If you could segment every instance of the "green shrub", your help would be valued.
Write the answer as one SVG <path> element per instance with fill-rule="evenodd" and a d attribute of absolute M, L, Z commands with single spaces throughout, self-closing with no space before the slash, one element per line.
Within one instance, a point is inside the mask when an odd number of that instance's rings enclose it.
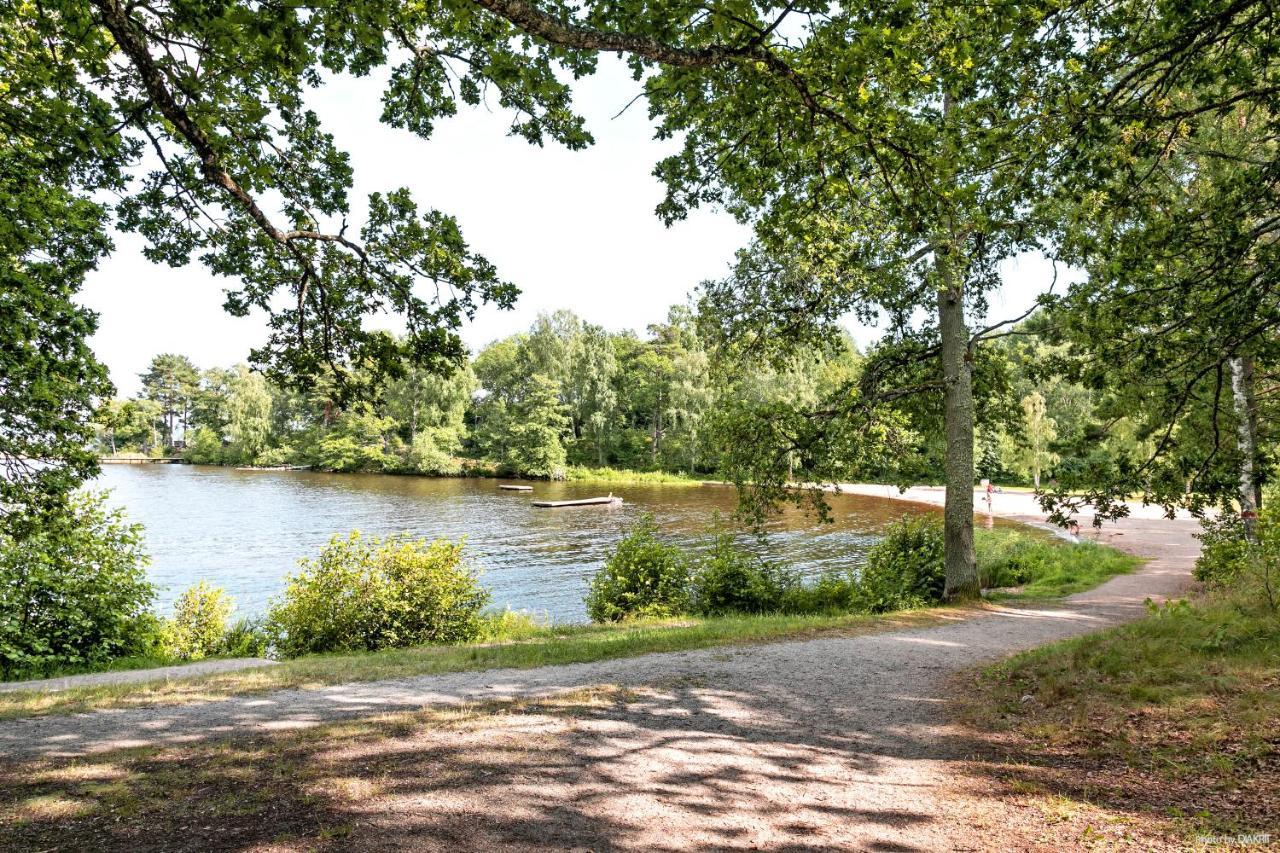
<path fill-rule="evenodd" d="M 784 613 L 796 615 L 815 614 L 830 614 L 856 611 L 862 606 L 858 594 L 858 574 L 848 571 L 828 570 L 809 582 L 795 584 L 784 592 L 780 609 Z"/>
<path fill-rule="evenodd" d="M 106 508 L 106 492 L 73 495 L 66 510 L 43 520 L 37 533 L 19 540 L 8 534 L 0 534 L 0 669 L 6 679 L 99 665 L 118 657 L 147 654 L 155 645 L 157 622 L 150 611 L 155 589 L 146 579 L 141 525 L 128 525 L 121 511 Z"/>
<path fill-rule="evenodd" d="M 242 618 L 225 631 L 220 643 L 217 653 L 227 657 L 265 657 L 269 649 L 270 639 L 265 629 L 265 623 L 262 619 Z"/>
<path fill-rule="evenodd" d="M 462 559 L 462 544 L 441 540 L 429 543 L 400 536 L 364 539 L 356 530 L 345 539 L 335 536 L 315 560 L 300 560 L 300 571 L 289 578 L 283 595 L 271 604 L 267 627 L 278 653 L 287 658 L 314 652 L 373 650 L 395 647 L 464 642 L 475 639 L 481 628 L 481 612 L 491 597 Z"/>
<path fill-rule="evenodd" d="M 1280 604 L 1280 513 L 1274 501 L 1263 507 L 1255 524 L 1253 542 L 1246 539 L 1243 521 L 1235 514 L 1223 514 L 1218 520 L 1204 522 L 1204 532 L 1198 536 L 1203 542 L 1202 552 L 1195 565 L 1194 576 L 1211 588 L 1255 589 L 1274 612 Z"/>
<path fill-rule="evenodd" d="M 627 618 L 644 616 L 661 617 L 676 615 L 685 611 L 690 570 L 685 556 L 680 547 L 658 540 L 657 527 L 652 515 L 645 513 L 606 558 L 604 565 L 593 578 L 586 600 L 589 617 L 596 622 L 612 622 Z"/>
<path fill-rule="evenodd" d="M 1243 522 L 1236 513 L 1224 513 L 1215 519 L 1202 522 L 1203 530 L 1198 536 L 1202 542 L 1202 549 L 1194 568 L 1193 577 L 1209 586 L 1219 588 L 1227 587 L 1240 575 L 1249 556 L 1250 546 L 1245 539 Z M 1266 521 L 1260 521 L 1258 528 L 1265 527 Z"/>
<path fill-rule="evenodd" d="M 224 590 L 201 580 L 183 592 L 176 601 L 174 616 L 165 623 L 163 633 L 163 646 L 165 654 L 174 659 L 196 661 L 222 652 L 227 631 L 227 621 L 233 608 L 232 601 Z"/>
<path fill-rule="evenodd" d="M 862 569 L 854 596 L 857 608 L 874 613 L 929 606 L 942 602 L 945 587 L 944 550 L 942 523 L 931 515 L 916 518 L 904 517 L 889 529 L 885 537 L 869 551 L 866 565 Z"/>
<path fill-rule="evenodd" d="M 782 564 L 764 559 L 739 547 L 729 532 L 716 533 L 709 549 L 694 559 L 691 575 L 690 606 L 692 612 L 702 615 L 719 615 L 727 613 L 766 613 L 780 611 L 789 591 L 797 585 L 796 577 Z"/>
<path fill-rule="evenodd" d="M 454 455 L 461 443 L 456 430 L 444 427 L 436 428 L 427 427 L 422 429 L 413 437 L 405 464 L 409 470 L 418 473 L 434 475 L 456 475 L 462 472 L 461 461 Z"/>
<path fill-rule="evenodd" d="M 265 467 L 276 467 L 291 464 L 295 455 L 293 449 L 287 446 L 272 448 L 265 448 L 258 456 L 256 462 L 259 465 Z"/>
<path fill-rule="evenodd" d="M 224 455 L 222 440 L 216 432 L 208 427 L 202 426 L 195 430 L 187 443 L 187 447 L 183 455 L 185 459 L 196 464 L 218 464 L 223 461 Z"/>

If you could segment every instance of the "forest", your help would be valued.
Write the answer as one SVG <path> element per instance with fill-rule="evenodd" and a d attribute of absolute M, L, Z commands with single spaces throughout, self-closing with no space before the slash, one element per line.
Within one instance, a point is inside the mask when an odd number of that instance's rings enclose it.
<path fill-rule="evenodd" d="M 275 384 L 243 364 L 202 369 L 178 353 L 157 355 L 141 378 L 139 397 L 107 401 L 97 414 L 98 446 L 104 454 L 177 454 L 194 463 L 242 466 L 304 466 L 320 470 L 407 473 L 444 476 L 497 474 L 556 479 L 605 468 L 709 478 L 728 472 L 733 455 L 724 448 L 735 413 L 763 417 L 771 407 L 805 407 L 855 388 L 864 376 L 864 356 L 847 333 L 793 354 L 781 363 L 725 361 L 694 307 L 672 306 L 665 323 L 650 326 L 643 338 L 630 331 L 612 333 L 565 310 L 539 317 L 529 331 L 490 343 L 448 377 L 415 368 L 374 388 L 370 399 L 345 408 L 335 403 L 325 383 L 305 393 Z M 989 402 L 976 432 L 977 476 L 998 483 L 1041 487 L 1060 465 L 1079 466 L 1093 456 L 1141 461 L 1153 446 L 1128 423 L 1100 425 L 1092 393 L 1079 382 L 1034 371 L 1056 348 L 1026 324 L 1023 334 L 991 343 L 981 390 Z M 911 446 L 912 467 L 853 463 L 847 470 L 848 478 L 882 482 L 907 475 L 940 482 L 941 441 L 925 420 L 901 434 Z"/>

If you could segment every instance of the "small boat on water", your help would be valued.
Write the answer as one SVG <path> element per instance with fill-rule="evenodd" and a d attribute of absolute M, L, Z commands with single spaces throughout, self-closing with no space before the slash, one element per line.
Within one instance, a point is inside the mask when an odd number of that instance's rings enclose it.
<path fill-rule="evenodd" d="M 528 485 L 510 484 L 499 484 L 498 487 L 500 490 L 519 491 L 532 491 L 533 487 Z"/>
<path fill-rule="evenodd" d="M 623 498 L 610 495 L 606 497 L 596 497 L 572 500 L 552 501 L 533 501 L 532 505 L 536 507 L 553 508 L 599 505 L 617 505 L 623 503 Z"/>

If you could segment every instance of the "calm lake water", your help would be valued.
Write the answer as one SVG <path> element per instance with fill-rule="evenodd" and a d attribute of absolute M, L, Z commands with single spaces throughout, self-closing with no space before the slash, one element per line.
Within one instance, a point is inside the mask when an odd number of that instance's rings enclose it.
<path fill-rule="evenodd" d="M 500 491 L 493 479 L 438 479 L 381 475 L 248 471 L 189 465 L 105 465 L 96 485 L 112 489 L 111 502 L 126 509 L 130 520 L 145 525 L 151 577 L 161 588 L 159 605 L 166 613 L 177 594 L 201 577 L 228 590 L 242 615 L 261 614 L 299 557 L 313 555 L 334 535 L 355 529 L 378 536 L 404 531 L 426 538 L 466 538 L 466 553 L 492 591 L 494 605 L 545 612 L 558 621 L 586 621 L 583 599 L 590 577 L 627 526 L 645 511 L 652 512 L 662 529 L 678 539 L 693 541 L 705 530 L 716 510 L 727 516 L 735 508 L 736 490 L 720 486 L 641 486 L 535 482 L 533 493 Z M 772 526 L 767 550 L 808 574 L 860 564 L 886 524 L 908 512 L 937 512 L 932 508 L 857 496 L 832 496 L 834 523 L 821 525 L 791 509 Z M 625 499 L 623 506 L 541 509 L 530 506 L 531 499 L 569 499 L 607 494 L 611 490 Z"/>

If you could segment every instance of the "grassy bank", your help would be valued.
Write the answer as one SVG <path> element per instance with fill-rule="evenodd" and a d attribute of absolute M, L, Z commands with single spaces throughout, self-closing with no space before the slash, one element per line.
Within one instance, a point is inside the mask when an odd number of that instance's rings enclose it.
<path fill-rule="evenodd" d="M 488 616 L 478 644 L 386 650 L 378 653 L 315 655 L 289 660 L 273 667 L 151 683 L 86 687 L 57 692 L 18 691 L 0 694 L 0 719 L 54 713 L 72 713 L 95 708 L 121 708 L 206 700 L 284 688 L 317 687 L 340 683 L 499 668 L 524 668 L 626 657 L 649 653 L 794 639 L 821 634 L 855 634 L 929 624 L 945 615 L 980 611 L 976 609 L 938 608 L 876 616 L 856 613 L 792 615 L 739 615 L 628 622 L 608 625 L 545 625 L 515 612 Z M 1014 531 L 983 531 L 980 539 L 983 571 L 988 577 L 1005 579 L 1030 573 L 1038 578 L 1024 586 L 1021 594 L 1042 597 L 1065 594 L 1133 568 L 1137 561 L 1108 548 L 1087 544 L 1073 545 Z M 1001 597 L 1017 597 L 1012 590 Z"/>
<path fill-rule="evenodd" d="M 662 471 L 641 471 L 603 467 L 573 466 L 567 469 L 565 479 L 570 482 L 589 482 L 646 485 L 700 485 L 705 481 L 700 477 L 696 478 L 687 474 Z"/>
<path fill-rule="evenodd" d="M 1141 565 L 1142 560 L 1112 548 L 1087 541 L 1074 543 L 1042 533 L 1034 534 L 1015 529 L 975 530 L 975 547 L 980 578 L 984 589 L 993 590 L 989 597 L 996 600 L 1016 598 L 1057 598 L 1090 589 L 1117 575 L 1129 573 Z"/>
<path fill-rule="evenodd" d="M 975 772 L 992 779 L 999 795 L 1030 807 L 1016 812 L 1042 816 L 1059 838 L 1091 839 L 1105 845 L 1126 835 L 1142 844 L 1179 843 L 1205 836 L 1234 839 L 1264 833 L 1280 839 L 1280 618 L 1266 607 L 1260 589 L 1223 592 L 1161 607 L 1139 622 L 1032 651 L 971 676 L 959 714 L 989 753 L 990 761 L 975 765 Z"/>

